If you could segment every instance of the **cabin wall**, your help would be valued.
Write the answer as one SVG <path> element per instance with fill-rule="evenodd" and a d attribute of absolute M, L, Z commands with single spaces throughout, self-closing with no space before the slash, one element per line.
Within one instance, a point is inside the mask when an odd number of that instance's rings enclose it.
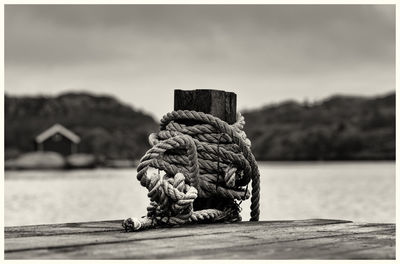
<path fill-rule="evenodd" d="M 47 139 L 43 142 L 42 143 L 42 148 L 41 146 L 42 151 L 50 151 L 57 152 L 65 156 L 69 155 L 74 153 L 77 147 L 72 145 L 76 144 L 72 142 L 67 138 L 61 134 L 57 133 Z M 40 150 L 40 148 L 37 149 Z"/>

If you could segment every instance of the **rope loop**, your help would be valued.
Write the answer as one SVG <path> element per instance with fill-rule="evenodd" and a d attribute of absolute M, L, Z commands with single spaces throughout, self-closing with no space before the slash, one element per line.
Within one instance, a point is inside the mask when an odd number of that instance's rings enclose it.
<path fill-rule="evenodd" d="M 137 169 L 137 179 L 141 185 L 147 188 L 150 204 L 147 210 L 147 216 L 140 218 L 127 218 L 122 224 L 126 231 L 134 231 L 154 227 L 178 225 L 199 222 L 227 222 L 240 221 L 240 205 L 242 201 L 249 198 L 248 185 L 251 181 L 251 216 L 250 221 L 258 221 L 259 217 L 260 181 L 260 175 L 256 161 L 250 149 L 251 143 L 243 130 L 245 122 L 243 116 L 238 114 L 237 123 L 230 125 L 214 116 L 200 112 L 184 110 L 179 110 L 167 114 L 161 119 L 159 132 L 150 134 L 149 141 L 151 147 L 141 159 Z"/>

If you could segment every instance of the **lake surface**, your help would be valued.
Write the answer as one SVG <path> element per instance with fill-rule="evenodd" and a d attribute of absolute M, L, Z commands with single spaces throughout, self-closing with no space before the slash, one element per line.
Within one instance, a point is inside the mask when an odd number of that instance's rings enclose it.
<path fill-rule="evenodd" d="M 366 222 L 395 222 L 395 162 L 260 162 L 259 166 L 261 175 L 261 211 L 260 220 L 287 220 L 317 218 L 342 219 Z M 136 179 L 136 169 L 97 169 L 93 170 L 59 171 L 5 171 L 5 226 L 90 221 L 124 219 L 128 217 L 139 217 L 146 214 L 146 208 L 148 204 L 147 191 Z M 250 213 L 250 202 L 246 201 L 242 203 L 242 220 L 248 220 Z"/>

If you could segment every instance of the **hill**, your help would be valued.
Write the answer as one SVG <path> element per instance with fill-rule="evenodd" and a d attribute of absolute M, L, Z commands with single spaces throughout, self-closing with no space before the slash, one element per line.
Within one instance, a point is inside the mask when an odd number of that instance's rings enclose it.
<path fill-rule="evenodd" d="M 289 101 L 274 105 L 269 105 L 257 110 L 247 111 L 243 113 L 246 120 L 245 132 L 252 141 L 252 150 L 258 160 L 395 160 L 395 93 L 387 95 L 375 98 L 340 96 L 334 96 L 322 101 L 311 104 Z"/>
<path fill-rule="evenodd" d="M 26 97 L 5 96 L 5 150 L 6 158 L 14 157 L 21 153 L 34 150 L 33 140 L 35 136 L 55 123 L 60 123 L 78 134 L 82 138 L 79 147 L 79 151 L 110 159 L 139 159 L 149 147 L 147 140 L 148 134 L 157 130 L 159 126 L 152 117 L 123 104 L 111 96 L 97 96 L 86 93 L 67 93 L 56 97 L 45 97 L 41 96 L 31 97 Z"/>
<path fill-rule="evenodd" d="M 395 160 L 395 93 L 387 95 L 375 98 L 340 96 L 335 96 L 312 104 L 288 101 L 244 112 L 246 122 L 245 131 L 252 142 L 252 150 L 258 160 Z M 25 97 L 5 96 L 5 158 L 12 158 L 23 152 L 34 151 L 33 140 L 35 136 L 55 123 L 60 123 L 77 133 L 82 139 L 78 151 L 92 154 L 104 159 L 139 159 L 149 147 L 147 138 L 150 133 L 158 131 L 158 125 L 153 118 L 124 104 L 109 96 L 97 96 L 86 93 L 67 93 L 56 97 Z"/>

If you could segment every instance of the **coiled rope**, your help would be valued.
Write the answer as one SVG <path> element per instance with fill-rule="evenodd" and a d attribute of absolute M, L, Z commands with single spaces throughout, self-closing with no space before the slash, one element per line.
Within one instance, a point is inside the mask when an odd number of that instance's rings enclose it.
<path fill-rule="evenodd" d="M 166 114 L 160 121 L 160 132 L 151 134 L 148 139 L 152 147 L 142 158 L 137 168 L 137 178 L 144 187 L 149 191 L 148 196 L 151 202 L 147 209 L 147 216 L 140 218 L 127 218 L 122 224 L 126 231 L 133 231 L 153 227 L 178 225 L 199 222 L 228 222 L 241 221 L 239 204 L 250 197 L 248 186 L 251 180 L 251 216 L 250 221 L 259 221 L 260 175 L 256 161 L 250 149 L 251 144 L 243 130 L 245 122 L 243 117 L 238 113 L 237 122 L 231 125 L 220 119 L 211 115 L 200 112 L 184 110 L 179 110 Z"/>

